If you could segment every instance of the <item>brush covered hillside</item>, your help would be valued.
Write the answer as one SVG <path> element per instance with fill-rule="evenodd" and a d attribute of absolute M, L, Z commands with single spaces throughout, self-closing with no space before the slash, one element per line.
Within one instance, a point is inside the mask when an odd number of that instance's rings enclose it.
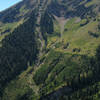
<path fill-rule="evenodd" d="M 0 12 L 0 100 L 100 100 L 100 0 L 23 0 L 23 1 L 9 8 L 4 11 Z"/>

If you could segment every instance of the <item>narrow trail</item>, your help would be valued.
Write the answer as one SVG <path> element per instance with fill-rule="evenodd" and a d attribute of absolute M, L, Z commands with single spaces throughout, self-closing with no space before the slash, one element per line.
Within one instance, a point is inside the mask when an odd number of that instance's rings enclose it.
<path fill-rule="evenodd" d="M 39 35 L 40 42 L 41 44 L 40 51 L 38 57 L 38 61 L 37 65 L 39 65 L 39 59 L 42 55 L 42 51 L 44 46 L 44 42 L 43 37 L 41 32 L 40 23 L 42 14 L 44 9 L 43 8 L 44 5 L 46 0 L 41 1 L 43 0 L 38 0 L 38 12 L 37 16 L 38 14 L 37 19 L 37 23 L 38 27 L 37 25 L 36 30 Z M 40 5 L 41 5 L 41 6 L 40 7 Z"/>
<path fill-rule="evenodd" d="M 40 23 L 42 15 L 44 14 L 47 7 L 51 0 L 46 1 L 48 0 L 38 0 L 38 11 L 37 16 L 38 14 L 37 19 L 37 23 L 36 23 L 38 26 L 37 25 L 36 30 L 39 35 L 39 39 L 41 44 L 39 53 L 38 58 L 37 66 L 39 66 L 40 62 L 40 58 L 43 54 L 43 49 L 45 46 L 45 40 L 44 40 L 41 32 L 41 28 L 40 25 L 41 27 Z"/>

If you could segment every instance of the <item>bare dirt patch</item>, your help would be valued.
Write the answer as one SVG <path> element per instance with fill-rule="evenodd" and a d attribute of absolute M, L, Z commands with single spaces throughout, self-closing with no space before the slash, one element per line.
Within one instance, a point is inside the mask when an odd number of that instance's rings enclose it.
<path fill-rule="evenodd" d="M 58 17 L 54 15 L 55 18 L 59 24 L 61 33 L 62 36 L 63 33 L 65 24 L 66 24 L 69 19 L 67 19 L 64 17 Z"/>

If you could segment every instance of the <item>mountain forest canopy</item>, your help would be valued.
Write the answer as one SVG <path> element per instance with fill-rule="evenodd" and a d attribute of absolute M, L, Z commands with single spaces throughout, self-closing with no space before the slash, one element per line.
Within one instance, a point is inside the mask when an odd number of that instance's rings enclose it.
<path fill-rule="evenodd" d="M 1 12 L 0 13 L 0 100 L 100 100 L 100 1 L 98 0 L 23 0 L 17 4 Z"/>

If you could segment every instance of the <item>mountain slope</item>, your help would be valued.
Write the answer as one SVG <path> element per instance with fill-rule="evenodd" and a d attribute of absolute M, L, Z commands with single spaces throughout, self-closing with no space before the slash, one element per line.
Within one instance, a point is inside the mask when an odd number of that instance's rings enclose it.
<path fill-rule="evenodd" d="M 0 97 L 1 100 L 100 100 L 99 92 L 100 94 L 100 76 L 99 74 L 100 70 L 99 65 L 100 67 L 100 47 L 98 47 L 100 44 L 100 13 L 99 9 L 100 1 L 98 0 L 39 0 L 23 0 L 23 1 L 4 11 L 0 13 L 0 24 L 1 22 L 0 31 L 1 34 L 0 39 Z"/>

